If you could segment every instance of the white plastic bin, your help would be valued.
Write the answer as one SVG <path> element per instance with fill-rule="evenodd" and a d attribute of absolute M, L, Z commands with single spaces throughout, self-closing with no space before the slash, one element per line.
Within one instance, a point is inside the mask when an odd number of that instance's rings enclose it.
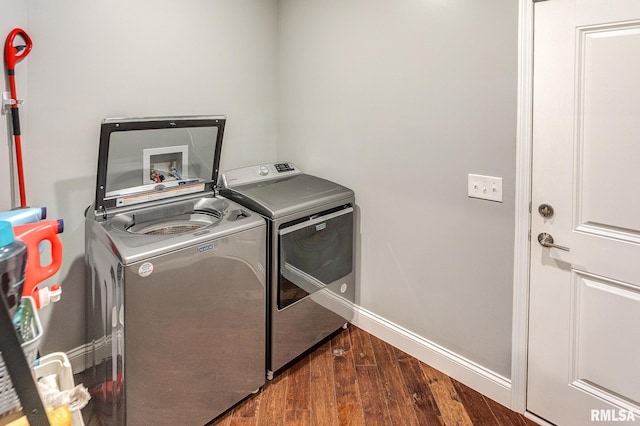
<path fill-rule="evenodd" d="M 38 359 L 37 364 L 34 368 L 34 373 L 37 379 L 54 374 L 57 376 L 58 384 L 60 390 L 69 390 L 75 387 L 71 365 L 66 354 L 62 352 L 54 352 Z M 71 412 L 72 420 L 72 426 L 85 426 L 82 417 L 80 410 Z"/>

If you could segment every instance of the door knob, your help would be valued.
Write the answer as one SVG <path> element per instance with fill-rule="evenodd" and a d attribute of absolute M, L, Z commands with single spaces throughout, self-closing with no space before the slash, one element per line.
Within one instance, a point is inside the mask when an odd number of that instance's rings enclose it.
<path fill-rule="evenodd" d="M 567 247 L 562 246 L 555 244 L 554 243 L 553 236 L 547 233 L 540 233 L 538 236 L 538 242 L 544 247 L 551 248 L 555 248 L 566 251 L 570 251 L 571 250 Z"/>

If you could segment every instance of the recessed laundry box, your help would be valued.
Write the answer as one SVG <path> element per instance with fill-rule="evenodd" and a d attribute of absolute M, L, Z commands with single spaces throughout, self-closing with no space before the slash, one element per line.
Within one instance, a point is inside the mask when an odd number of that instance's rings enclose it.
<path fill-rule="evenodd" d="M 302 173 L 294 164 L 285 162 L 241 168 L 223 173 L 220 193 L 267 218 L 268 233 L 267 368 L 267 378 L 271 379 L 274 373 L 343 326 L 352 319 L 356 280 L 355 265 L 355 232 L 354 219 L 355 197 L 353 191 L 341 185 L 322 178 Z"/>
<path fill-rule="evenodd" d="M 91 393 L 94 410 L 105 424 L 155 425 L 206 424 L 264 384 L 266 268 L 266 223 L 260 215 L 217 194 L 216 183 L 225 122 L 224 116 L 189 117 L 104 120 L 101 126 L 96 198 L 85 219 L 87 288 L 87 335 L 91 348 L 86 384 Z"/>

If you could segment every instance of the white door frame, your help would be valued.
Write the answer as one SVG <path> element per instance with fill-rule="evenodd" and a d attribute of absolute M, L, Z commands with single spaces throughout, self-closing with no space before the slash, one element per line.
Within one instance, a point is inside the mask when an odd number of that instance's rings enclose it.
<path fill-rule="evenodd" d="M 530 237 L 532 136 L 533 86 L 533 12 L 534 0 L 519 0 L 518 39 L 518 77 L 517 100 L 516 161 L 515 200 L 514 282 L 513 293 L 512 341 L 511 390 L 511 409 L 524 414 L 526 408 L 527 361 L 528 347 L 528 325 L 530 262 Z"/>

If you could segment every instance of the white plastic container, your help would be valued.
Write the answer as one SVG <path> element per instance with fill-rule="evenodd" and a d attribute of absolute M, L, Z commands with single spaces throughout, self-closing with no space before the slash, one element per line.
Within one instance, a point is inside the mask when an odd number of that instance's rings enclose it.
<path fill-rule="evenodd" d="M 47 376 L 53 375 L 57 375 L 58 386 L 60 390 L 69 390 L 75 387 L 71 365 L 66 354 L 62 352 L 54 352 L 38 359 L 37 364 L 33 369 L 36 379 Z M 72 422 L 72 426 L 85 426 L 80 411 L 71 411 Z"/>

